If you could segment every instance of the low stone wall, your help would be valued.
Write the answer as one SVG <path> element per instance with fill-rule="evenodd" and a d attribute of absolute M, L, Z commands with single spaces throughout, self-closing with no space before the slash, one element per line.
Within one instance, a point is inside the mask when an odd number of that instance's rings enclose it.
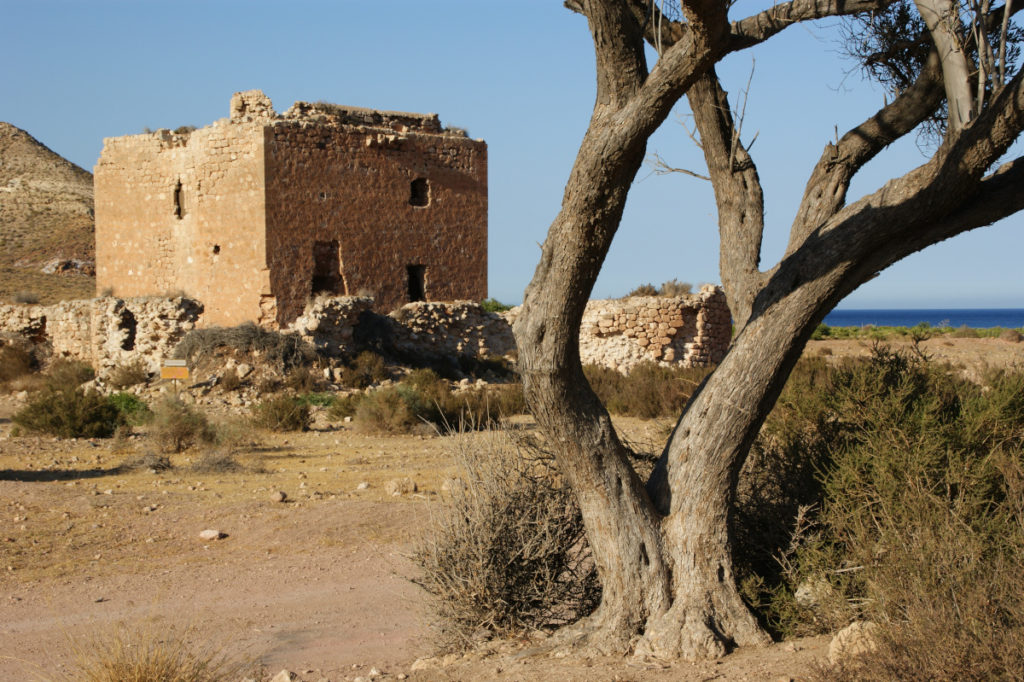
<path fill-rule="evenodd" d="M 149 372 L 158 372 L 161 364 L 185 334 L 194 328 L 202 312 L 202 304 L 180 297 L 171 299 L 152 297 L 122 299 L 107 297 L 87 300 L 67 301 L 48 306 L 34 305 L 0 304 L 0 332 L 24 337 L 33 343 L 49 345 L 54 357 L 72 358 L 90 364 L 101 375 L 116 366 L 140 360 Z"/>
<path fill-rule="evenodd" d="M 70 301 L 50 306 L 22 305 L 0 305 L 0 331 L 21 336 L 35 343 L 48 343 L 56 357 L 71 357 L 91 364 L 101 376 L 112 368 L 139 359 L 154 374 L 186 333 L 201 324 L 202 305 L 189 299 L 148 297 L 123 299 L 108 297 L 89 300 Z M 357 297 L 319 297 L 308 304 L 302 315 L 284 331 L 295 332 L 323 354 L 336 357 L 353 352 L 361 339 L 378 338 L 386 348 L 411 354 L 481 357 L 511 356 L 516 352 L 512 326 L 519 309 L 500 314 L 487 312 L 478 303 L 466 301 L 409 303 L 387 317 L 372 313 L 373 299 Z M 585 310 L 580 337 L 580 352 L 584 364 L 601 364 L 625 373 L 641 362 L 650 361 L 667 366 L 706 366 L 721 361 L 730 343 L 731 319 L 722 289 L 707 285 L 697 294 L 675 298 L 645 297 L 590 302 Z"/>
<path fill-rule="evenodd" d="M 580 332 L 580 352 L 583 363 L 604 365 L 625 373 L 641 362 L 649 361 L 668 366 L 700 367 L 716 364 L 722 360 L 731 340 L 731 317 L 724 293 L 720 287 L 705 285 L 699 293 L 678 297 L 636 297 L 624 299 L 590 301 L 585 309 Z"/>

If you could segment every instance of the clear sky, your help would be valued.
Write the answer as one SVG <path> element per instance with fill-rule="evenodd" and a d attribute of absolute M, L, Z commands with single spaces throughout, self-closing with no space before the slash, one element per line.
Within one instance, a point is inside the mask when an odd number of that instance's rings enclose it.
<path fill-rule="evenodd" d="M 0 0 L 0 118 L 24 129 L 58 153 L 91 171 L 105 138 L 188 124 L 201 127 L 227 115 L 231 93 L 259 87 L 281 112 L 297 100 L 323 100 L 372 108 L 439 113 L 444 124 L 466 128 L 472 137 L 486 139 L 489 149 L 489 294 L 505 302 L 519 302 L 539 256 L 539 245 L 559 207 L 563 188 L 592 108 L 595 89 L 592 47 L 585 20 L 563 8 L 560 0 L 456 0 L 371 2 L 350 0 L 175 0 Z M 757 133 L 752 152 L 764 184 L 769 225 L 762 264 L 777 261 L 806 177 L 826 142 L 874 112 L 883 102 L 883 90 L 865 81 L 838 54 L 834 22 L 793 27 L 760 48 L 730 57 L 719 71 L 734 102 L 754 69 L 743 132 L 747 142 Z M 644 167 L 633 188 L 623 221 L 593 297 L 621 296 L 638 284 L 676 278 L 694 283 L 718 282 L 718 242 L 710 184 L 680 175 L 656 176 Z M 1024 216 L 939 244 L 894 266 L 847 298 L 840 307 L 1024 307 Z M 870 163 L 851 191 L 851 200 L 925 160 L 911 139 Z M 700 170 L 702 158 L 677 120 L 687 120 L 684 103 L 648 146 L 673 165 Z M 739 0 L 731 10 L 737 18 L 760 8 L 752 0 Z"/>

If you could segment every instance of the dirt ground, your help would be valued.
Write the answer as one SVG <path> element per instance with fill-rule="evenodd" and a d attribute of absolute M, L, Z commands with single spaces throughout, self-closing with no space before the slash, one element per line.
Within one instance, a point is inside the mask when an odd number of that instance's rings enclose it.
<path fill-rule="evenodd" d="M 438 680 L 791 680 L 806 675 L 827 650 L 827 636 L 787 642 L 761 650 L 740 650 L 720 661 L 666 666 L 616 659 L 554 658 L 531 646 L 510 643 L 460 659 L 435 658 L 427 595 L 412 582 L 417 571 L 409 556 L 446 478 L 454 474 L 447 436 L 370 436 L 320 422 L 314 430 L 296 434 L 252 433 L 237 457 L 241 470 L 202 471 L 199 454 L 173 456 L 171 469 L 155 470 L 144 465 L 122 474 L 116 467 L 147 455 L 147 439 L 66 441 L 36 436 L 11 437 L 10 415 L 22 404 L 15 396 L 0 396 L 0 680 L 47 678 L 74 670 L 74 642 L 113 632 L 120 623 L 132 630 L 188 632 L 191 639 L 237 658 L 261 664 L 270 675 L 287 668 L 304 681 L 373 679 Z M 988 367 L 1024 366 L 1024 345 L 991 339 L 931 339 L 923 347 L 937 359 L 980 374 Z M 869 353 L 869 341 L 811 341 L 807 354 L 835 358 Z M 625 421 L 619 425 L 635 441 L 656 441 L 666 428 L 657 422 Z M 388 496 L 386 483 L 408 476 L 417 483 L 416 493 Z M 202 530 L 218 530 L 224 537 L 206 542 L 198 537 Z M 288 495 L 283 503 L 273 498 L 278 490 Z"/>

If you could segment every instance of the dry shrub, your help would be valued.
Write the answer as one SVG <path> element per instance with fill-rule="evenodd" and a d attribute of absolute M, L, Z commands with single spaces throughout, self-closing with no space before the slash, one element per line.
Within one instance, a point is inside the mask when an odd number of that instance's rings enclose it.
<path fill-rule="evenodd" d="M 308 403 L 293 396 L 278 396 L 262 401 L 252 408 L 252 421 L 256 426 L 278 432 L 287 431 L 303 431 L 308 429 L 311 421 L 310 407 Z"/>
<path fill-rule="evenodd" d="M 235 368 L 231 368 L 224 371 L 217 383 L 217 387 L 224 392 L 231 392 L 237 389 L 241 385 L 242 381 Z"/>
<path fill-rule="evenodd" d="M 415 558 L 425 572 L 420 584 L 436 598 L 434 603 L 441 626 L 440 644 L 453 649 L 467 648 L 483 637 L 503 637 L 531 630 L 561 626 L 587 615 L 597 604 L 600 590 L 579 511 L 571 491 L 555 470 L 552 457 L 534 444 L 513 441 L 507 433 L 488 430 L 482 434 L 458 434 L 453 441 L 453 453 L 462 477 L 452 486 L 451 497 L 433 514 L 427 535 L 415 552 Z"/>
<path fill-rule="evenodd" d="M 307 367 L 297 367 L 286 373 L 284 383 L 285 388 L 294 392 L 307 393 L 317 391 L 325 384 L 321 374 Z"/>
<path fill-rule="evenodd" d="M 153 410 L 153 415 L 150 434 L 163 452 L 179 453 L 191 447 L 203 444 L 211 444 L 217 441 L 217 431 L 209 421 L 205 414 L 194 407 L 187 405 L 178 398 L 168 397 L 160 401 Z"/>
<path fill-rule="evenodd" d="M 667 297 L 680 297 L 692 293 L 692 284 L 688 282 L 681 282 L 674 278 L 663 283 L 658 292 L 660 296 Z"/>
<path fill-rule="evenodd" d="M 17 304 L 22 304 L 33 305 L 39 303 L 40 299 L 40 296 L 34 292 L 26 291 L 18 291 L 13 296 L 13 302 Z"/>
<path fill-rule="evenodd" d="M 486 428 L 498 424 L 502 417 L 523 412 L 526 408 L 520 384 L 505 384 L 492 387 L 476 387 L 460 391 L 453 391 L 450 383 L 428 368 L 411 371 L 398 385 L 372 391 L 355 398 L 348 398 L 332 407 L 330 416 L 335 419 L 351 415 L 359 428 L 366 431 L 399 433 L 407 432 L 424 424 L 431 424 L 442 430 L 469 430 Z"/>
<path fill-rule="evenodd" d="M 200 637 L 188 629 L 182 632 L 162 628 L 156 632 L 151 626 L 137 627 L 122 625 L 110 633 L 80 640 L 72 640 L 70 645 L 75 661 L 76 671 L 59 679 L 68 682 L 235 682 L 252 674 L 255 666 L 232 659 L 215 646 L 197 645 L 194 641 Z"/>
<path fill-rule="evenodd" d="M 976 329 L 972 328 L 965 324 L 964 324 L 954 330 L 951 334 L 954 338 L 978 338 L 979 335 Z"/>
<path fill-rule="evenodd" d="M 83 362 L 67 358 L 58 358 L 52 362 L 45 372 L 45 379 L 47 387 L 56 390 L 62 390 L 69 387 L 77 387 L 95 378 L 95 373 L 91 366 Z"/>
<path fill-rule="evenodd" d="M 175 348 L 174 357 L 188 360 L 190 365 L 194 366 L 204 360 L 212 359 L 219 350 L 229 349 L 239 353 L 248 353 L 259 356 L 260 362 L 284 372 L 297 367 L 309 366 L 316 358 L 315 350 L 294 333 L 285 333 L 267 330 L 250 322 L 231 328 L 215 327 L 191 330 Z"/>
<path fill-rule="evenodd" d="M 371 351 L 363 351 L 356 356 L 349 365 L 343 368 L 340 379 L 341 385 L 351 388 L 365 388 L 390 378 L 390 373 L 387 368 L 383 357 Z"/>
<path fill-rule="evenodd" d="M 106 382 L 115 389 L 122 390 L 137 385 L 145 383 L 149 380 L 149 373 L 141 359 L 136 359 L 124 365 L 119 365 L 113 368 L 106 377 Z"/>
<path fill-rule="evenodd" d="M 635 366 L 627 376 L 617 371 L 600 365 L 588 365 L 584 367 L 584 372 L 589 383 L 607 409 L 612 413 L 651 419 L 664 416 L 678 416 L 688 399 L 711 370 L 703 368 L 666 368 L 651 362 L 645 362 Z"/>
<path fill-rule="evenodd" d="M 800 457 L 817 468 L 820 491 L 814 508 L 802 507 L 796 514 L 803 517 L 790 542 L 778 551 L 780 581 L 764 580 L 762 611 L 782 632 L 833 628 L 860 617 L 883 625 L 883 647 L 823 676 L 828 679 L 904 679 L 915 680 L 1020 679 L 1024 664 L 1024 590 L 1019 571 L 1024 562 L 1024 373 L 995 374 L 981 387 L 922 360 L 877 348 L 869 362 L 846 364 L 788 392 L 792 399 L 779 405 L 766 426 L 766 438 L 776 438 L 774 455 L 795 463 Z M 799 587 L 819 584 L 817 599 L 800 603 L 796 595 Z M 751 532 L 740 556 L 754 543 L 771 544 L 771 538 Z M 784 510 L 775 510 L 776 518 L 786 518 Z"/>
<path fill-rule="evenodd" d="M 1001 340 L 1013 343 L 1017 343 L 1021 341 L 1021 335 L 1019 331 L 1015 329 L 1005 329 L 1000 333 L 998 338 Z"/>
<path fill-rule="evenodd" d="M 4 344 L 0 346 L 0 385 L 30 374 L 38 368 L 38 364 L 30 351 L 20 345 Z"/>
<path fill-rule="evenodd" d="M 626 296 L 626 298 L 637 297 L 641 297 L 658 296 L 658 289 L 649 283 L 644 283 L 631 290 Z"/>

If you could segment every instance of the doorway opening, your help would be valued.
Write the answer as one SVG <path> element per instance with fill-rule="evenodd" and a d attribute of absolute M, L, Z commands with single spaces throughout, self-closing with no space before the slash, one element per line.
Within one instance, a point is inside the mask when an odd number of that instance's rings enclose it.
<path fill-rule="evenodd" d="M 408 291 L 408 298 L 409 302 L 426 301 L 425 289 L 426 275 L 426 266 L 414 264 L 412 265 L 407 265 Z"/>
<path fill-rule="evenodd" d="M 312 293 L 344 294 L 340 270 L 340 259 L 339 244 L 337 240 L 315 242 L 313 246 L 313 254 Z"/>

